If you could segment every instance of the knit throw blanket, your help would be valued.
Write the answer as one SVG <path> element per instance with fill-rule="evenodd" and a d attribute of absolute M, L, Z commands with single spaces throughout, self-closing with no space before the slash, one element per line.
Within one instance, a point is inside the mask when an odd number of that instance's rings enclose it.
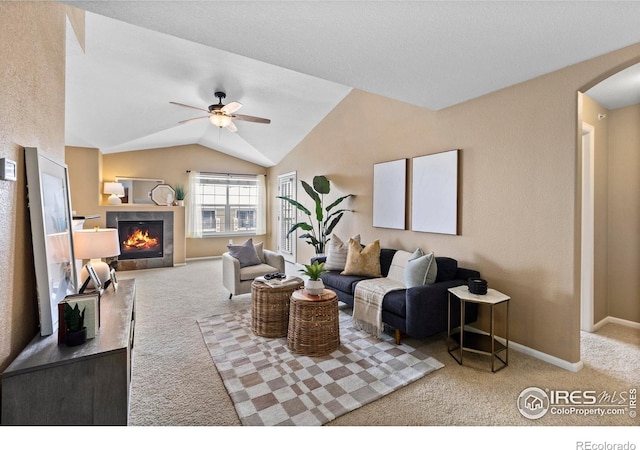
<path fill-rule="evenodd" d="M 384 296 L 390 291 L 405 289 L 405 286 L 401 283 L 392 279 L 386 278 L 375 278 L 358 282 L 355 289 L 354 296 L 354 303 L 352 321 L 354 328 L 367 332 L 378 338 L 382 335 L 382 304 Z"/>

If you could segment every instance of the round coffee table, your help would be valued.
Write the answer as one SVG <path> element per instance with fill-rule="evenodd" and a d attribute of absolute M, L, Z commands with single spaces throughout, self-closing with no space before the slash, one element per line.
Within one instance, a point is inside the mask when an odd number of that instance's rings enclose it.
<path fill-rule="evenodd" d="M 252 282 L 252 330 L 255 335 L 266 337 L 283 337 L 287 335 L 289 316 L 289 303 L 292 292 L 301 288 L 304 284 L 303 280 L 296 277 L 286 280 L 281 285 L 276 282 L 269 282 L 260 277 Z"/>
<path fill-rule="evenodd" d="M 295 291 L 291 294 L 288 331 L 287 338 L 287 345 L 293 352 L 309 356 L 321 356 L 331 353 L 339 347 L 340 341 L 338 310 L 338 297 L 333 291 L 326 289 L 319 295 L 310 295 L 303 289 Z"/>

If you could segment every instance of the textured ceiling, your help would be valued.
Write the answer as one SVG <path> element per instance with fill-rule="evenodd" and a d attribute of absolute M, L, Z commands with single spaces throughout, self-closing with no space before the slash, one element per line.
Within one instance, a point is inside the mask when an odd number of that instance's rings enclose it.
<path fill-rule="evenodd" d="M 336 1 L 163 1 L 70 1 L 63 2 L 113 19 L 88 14 L 86 54 L 71 51 L 68 65 L 67 144 L 99 147 L 104 153 L 196 142 L 266 166 L 277 164 L 353 87 L 433 110 L 441 109 L 640 41 L 640 2 L 586 2 Z M 235 134 L 215 128 L 205 120 L 178 126 L 176 122 L 199 114 L 167 103 L 171 100 L 203 107 L 216 102 L 213 93 L 217 88 L 227 91 L 227 101 L 237 100 L 245 106 L 238 113 L 270 118 L 271 125 L 236 122 L 239 129 Z"/>

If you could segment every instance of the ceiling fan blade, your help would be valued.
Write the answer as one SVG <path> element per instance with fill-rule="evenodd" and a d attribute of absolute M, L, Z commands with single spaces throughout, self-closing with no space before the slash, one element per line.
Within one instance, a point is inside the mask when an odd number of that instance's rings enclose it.
<path fill-rule="evenodd" d="M 208 113 L 209 113 L 209 111 L 205 109 L 188 105 L 176 102 L 169 102 L 169 103 L 180 106 L 194 109 Z"/>
<path fill-rule="evenodd" d="M 230 122 L 225 128 L 230 131 L 233 132 L 237 132 L 238 130 L 234 123 L 232 122 Z"/>
<path fill-rule="evenodd" d="M 199 120 L 204 118 L 208 118 L 211 116 L 200 116 L 202 117 L 197 117 L 180 121 L 177 123 L 184 124 L 192 121 Z"/>
<path fill-rule="evenodd" d="M 242 107 L 242 104 L 241 104 L 237 102 L 231 102 L 221 108 L 222 111 L 227 114 L 231 114 L 238 110 Z"/>
<path fill-rule="evenodd" d="M 269 119 L 251 116 L 245 115 L 238 115 L 236 114 L 232 117 L 234 117 L 234 119 L 252 122 L 258 123 L 262 123 L 267 124 L 271 123 L 271 120 Z"/>

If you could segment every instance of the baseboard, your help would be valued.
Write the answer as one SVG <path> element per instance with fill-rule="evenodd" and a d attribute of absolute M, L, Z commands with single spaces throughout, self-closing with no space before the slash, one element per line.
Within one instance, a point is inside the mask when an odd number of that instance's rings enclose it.
<path fill-rule="evenodd" d="M 640 323 L 614 317 L 608 316 L 607 317 L 598 322 L 599 323 L 594 324 L 592 333 L 596 331 L 608 323 L 612 323 L 624 326 L 635 329 L 640 329 Z"/>
<path fill-rule="evenodd" d="M 583 362 L 581 361 L 574 363 L 569 362 L 556 357 L 531 348 L 510 340 L 509 343 L 509 349 L 514 350 L 556 366 L 571 372 L 579 372 L 584 366 Z M 467 326 L 466 328 L 469 330 L 485 334 L 487 334 L 486 331 Z M 496 340 L 506 345 L 506 339 L 495 335 Z"/>
<path fill-rule="evenodd" d="M 220 259 L 223 257 L 221 256 L 208 256 L 204 257 L 195 257 L 187 258 L 186 260 L 187 264 L 189 261 L 210 260 Z"/>

